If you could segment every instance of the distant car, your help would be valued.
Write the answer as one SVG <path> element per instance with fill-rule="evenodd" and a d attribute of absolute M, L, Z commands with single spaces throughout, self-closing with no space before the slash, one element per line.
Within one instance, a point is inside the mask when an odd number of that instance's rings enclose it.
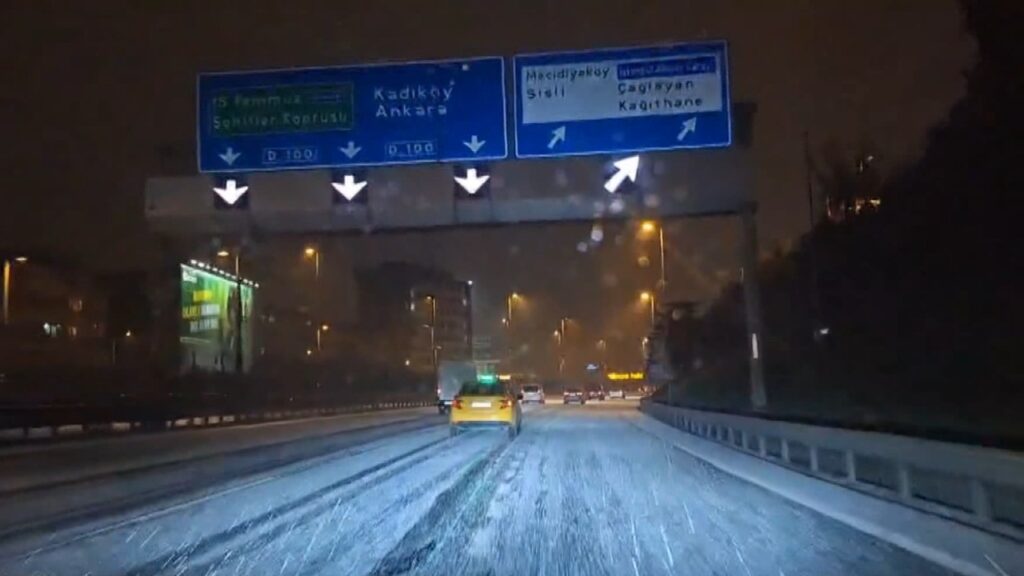
<path fill-rule="evenodd" d="M 583 391 L 577 388 L 568 388 L 563 393 L 563 404 L 577 403 L 581 405 L 586 404 L 586 397 Z"/>
<path fill-rule="evenodd" d="M 457 436 L 463 429 L 474 428 L 502 428 L 506 430 L 509 437 L 514 439 L 521 427 L 521 409 L 516 397 L 503 382 L 468 382 L 462 385 L 452 404 L 449 431 L 451 436 Z"/>
<path fill-rule="evenodd" d="M 608 399 L 625 399 L 625 391 L 622 389 L 613 389 L 608 391 Z"/>
<path fill-rule="evenodd" d="M 588 399 L 595 400 L 605 400 L 605 391 L 601 388 L 592 388 L 588 390 L 587 395 Z"/>
<path fill-rule="evenodd" d="M 522 386 L 522 403 L 532 403 L 545 404 L 545 395 L 543 389 L 540 385 L 532 384 L 529 384 Z"/>

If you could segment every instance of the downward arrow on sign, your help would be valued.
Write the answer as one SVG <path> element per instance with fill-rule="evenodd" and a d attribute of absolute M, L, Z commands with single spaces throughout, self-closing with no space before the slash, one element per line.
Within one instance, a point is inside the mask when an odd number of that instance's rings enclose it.
<path fill-rule="evenodd" d="M 490 176 L 489 174 L 479 175 L 476 168 L 468 168 L 465 177 L 454 176 L 454 180 L 469 194 L 472 195 L 476 194 L 485 183 L 489 180 Z"/>
<path fill-rule="evenodd" d="M 349 159 L 351 159 L 361 151 L 361 147 L 356 146 L 353 141 L 349 141 L 346 147 L 339 147 L 339 150 Z"/>
<path fill-rule="evenodd" d="M 237 183 L 235 179 L 228 179 L 226 182 L 224 187 L 214 187 L 213 190 L 226 204 L 233 205 L 247 192 L 248 186 L 237 186 Z"/>
<path fill-rule="evenodd" d="M 348 201 L 352 201 L 368 183 L 367 181 L 356 181 L 354 176 L 350 174 L 345 174 L 342 183 L 332 182 L 331 186 Z"/>
<path fill-rule="evenodd" d="M 474 134 L 469 141 L 463 141 L 464 145 L 468 147 L 472 153 L 476 154 L 487 142 L 484 140 L 480 140 L 476 134 Z"/>
<path fill-rule="evenodd" d="M 218 155 L 228 166 L 233 165 L 234 161 L 238 159 L 242 154 L 234 151 L 232 147 L 229 146 L 224 153 Z"/>

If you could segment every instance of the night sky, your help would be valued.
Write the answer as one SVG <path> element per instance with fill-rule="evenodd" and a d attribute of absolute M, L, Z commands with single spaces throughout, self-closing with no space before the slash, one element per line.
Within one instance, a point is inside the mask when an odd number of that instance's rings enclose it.
<path fill-rule="evenodd" d="M 140 268 L 150 263 L 155 246 L 142 216 L 143 183 L 146 176 L 195 174 L 194 91 L 196 72 L 493 55 L 723 38 L 730 42 L 733 101 L 754 101 L 758 107 L 755 126 L 756 195 L 763 252 L 785 246 L 808 228 L 802 132 L 809 129 L 815 157 L 829 148 L 847 156 L 866 145 L 879 157 L 882 169 L 890 170 L 919 155 L 928 127 L 940 121 L 964 89 L 963 73 L 971 63 L 973 49 L 954 0 L 846 1 L 648 1 L 605 3 L 586 1 L 448 2 L 250 1 L 104 2 L 7 0 L 0 9 L 4 57 L 0 62 L 0 120 L 8 139 L 0 158 L 0 246 L 57 251 L 103 269 Z M 619 290 L 621 299 L 653 279 L 653 267 L 629 276 L 646 249 L 628 234 L 596 264 L 579 262 L 563 269 L 588 229 L 576 226 L 360 239 L 363 260 L 403 257 L 414 251 L 464 276 L 499 274 L 492 284 L 516 284 L 520 290 L 545 290 L 569 307 L 580 284 Z M 670 297 L 707 300 L 735 273 L 734 224 L 716 220 L 677 222 L 668 228 Z M 489 250 L 511 249 L 523 262 L 518 275 L 489 268 Z M 604 296 L 573 304 L 592 311 L 606 307 Z M 554 277 L 544 272 L 556 268 L 565 272 Z M 469 254 L 458 246 L 480 246 Z"/>

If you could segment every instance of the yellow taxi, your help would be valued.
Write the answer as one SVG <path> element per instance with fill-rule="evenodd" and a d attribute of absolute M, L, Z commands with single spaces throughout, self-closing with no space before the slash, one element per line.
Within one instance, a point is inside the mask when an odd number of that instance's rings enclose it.
<path fill-rule="evenodd" d="M 463 429 L 478 428 L 505 428 L 510 438 L 514 438 L 520 430 L 522 417 L 519 399 L 506 384 L 493 377 L 482 375 L 477 381 L 465 382 L 453 400 L 450 415 L 450 436 L 457 436 Z"/>

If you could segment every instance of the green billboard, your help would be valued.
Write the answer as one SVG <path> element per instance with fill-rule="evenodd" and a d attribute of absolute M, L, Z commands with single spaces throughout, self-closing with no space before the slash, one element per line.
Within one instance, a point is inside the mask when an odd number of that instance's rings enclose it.
<path fill-rule="evenodd" d="M 199 370 L 203 371 L 236 372 L 238 351 L 240 347 L 242 358 L 242 371 L 247 372 L 251 368 L 254 347 L 252 318 L 253 308 L 253 288 L 250 283 L 238 281 L 198 267 L 181 264 L 180 307 L 181 311 L 179 337 L 182 355 L 182 371 Z M 238 316 L 238 303 L 239 288 L 241 292 L 241 321 Z"/>

